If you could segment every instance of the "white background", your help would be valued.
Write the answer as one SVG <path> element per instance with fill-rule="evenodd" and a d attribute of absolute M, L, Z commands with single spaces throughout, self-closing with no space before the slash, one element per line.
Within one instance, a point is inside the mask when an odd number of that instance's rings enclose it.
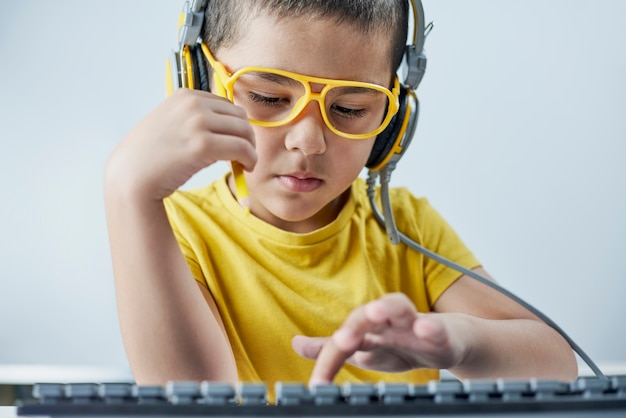
<path fill-rule="evenodd" d="M 424 0 L 426 19 L 436 24 L 427 41 L 428 69 L 419 91 L 422 109 L 417 136 L 392 178 L 393 185 L 407 185 L 416 195 L 427 195 L 499 282 L 551 316 L 599 363 L 626 361 L 625 305 L 626 247 L 626 2 L 618 0 L 518 0 Z M 46 1 L 0 2 L 0 363 L 102 366 L 123 369 L 127 367 L 118 328 L 101 189 L 103 162 L 122 136 L 164 97 L 165 59 L 176 44 L 176 24 L 182 0 Z M 194 177 L 191 185 L 201 185 L 226 170 L 223 164 Z"/>

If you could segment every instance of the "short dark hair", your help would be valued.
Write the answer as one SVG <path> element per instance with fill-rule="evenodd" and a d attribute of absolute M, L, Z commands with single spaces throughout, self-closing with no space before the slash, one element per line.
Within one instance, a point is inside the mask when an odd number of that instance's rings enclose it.
<path fill-rule="evenodd" d="M 247 22 L 258 13 L 264 13 L 282 18 L 309 16 L 313 18 L 328 18 L 333 19 L 339 24 L 348 24 L 353 25 L 364 33 L 376 33 L 389 34 L 391 43 L 390 48 L 390 61 L 393 75 L 402 62 L 407 39 L 408 23 L 408 0 L 208 0 L 205 16 L 203 32 L 203 40 L 211 50 L 216 51 L 221 47 L 226 47 L 235 43 L 240 39 Z"/>

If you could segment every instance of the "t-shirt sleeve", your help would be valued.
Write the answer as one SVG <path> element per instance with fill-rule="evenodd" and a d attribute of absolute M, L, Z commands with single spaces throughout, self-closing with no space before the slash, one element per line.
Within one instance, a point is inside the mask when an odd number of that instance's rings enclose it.
<path fill-rule="evenodd" d="M 185 234 L 195 233 L 190 223 L 186 220 L 188 216 L 185 211 L 181 210 L 180 201 L 182 198 L 181 192 L 176 192 L 164 200 L 164 204 L 171 227 L 182 253 L 196 281 L 207 287 L 207 283 L 196 255 L 189 240 Z"/>
<path fill-rule="evenodd" d="M 419 198 L 411 197 L 412 203 L 417 209 L 415 226 L 417 229 L 414 234 L 421 245 L 441 256 L 468 269 L 478 268 L 481 264 L 455 231 L 426 198 Z M 424 280 L 428 298 L 431 307 L 445 291 L 451 285 L 463 274 L 438 262 L 427 256 L 423 256 L 423 264 Z"/>

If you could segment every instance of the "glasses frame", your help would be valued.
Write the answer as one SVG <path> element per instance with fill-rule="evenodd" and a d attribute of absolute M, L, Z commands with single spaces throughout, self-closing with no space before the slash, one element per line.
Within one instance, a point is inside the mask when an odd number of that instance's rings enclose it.
<path fill-rule="evenodd" d="M 322 117 L 327 127 L 335 134 L 350 139 L 357 140 L 370 138 L 379 134 L 387 127 L 399 109 L 400 84 L 397 76 L 395 77 L 393 90 L 372 83 L 314 77 L 272 68 L 256 66 L 248 66 L 240 69 L 234 73 L 230 73 L 223 64 L 215 59 L 207 45 L 203 42 L 201 47 L 204 54 L 215 73 L 216 89 L 215 93 L 234 102 L 234 83 L 242 74 L 250 72 L 267 72 L 291 78 L 301 82 L 305 89 L 305 94 L 296 104 L 288 117 L 279 121 L 268 122 L 250 119 L 250 122 L 256 125 L 266 127 L 275 127 L 287 124 L 294 120 L 311 101 L 317 101 L 319 106 Z M 334 87 L 359 87 L 372 89 L 384 93 L 388 99 L 387 111 L 383 120 L 377 129 L 363 134 L 352 134 L 340 131 L 333 126 L 328 117 L 324 103 L 327 92 Z M 319 93 L 311 91 L 311 83 L 325 85 Z"/>

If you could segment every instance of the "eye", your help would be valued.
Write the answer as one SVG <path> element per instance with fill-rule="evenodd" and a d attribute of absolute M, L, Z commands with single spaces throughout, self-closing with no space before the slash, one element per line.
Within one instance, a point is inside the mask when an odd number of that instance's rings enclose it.
<path fill-rule="evenodd" d="M 266 106 L 270 106 L 289 105 L 289 100 L 284 98 L 278 97 L 270 97 L 260 94 L 253 92 L 248 92 L 248 96 L 252 102 L 261 104 Z"/>
<path fill-rule="evenodd" d="M 341 106 L 336 104 L 331 105 L 331 111 L 341 117 L 346 118 L 354 119 L 358 118 L 362 118 L 366 116 L 367 112 L 365 109 L 354 109 Z"/>

